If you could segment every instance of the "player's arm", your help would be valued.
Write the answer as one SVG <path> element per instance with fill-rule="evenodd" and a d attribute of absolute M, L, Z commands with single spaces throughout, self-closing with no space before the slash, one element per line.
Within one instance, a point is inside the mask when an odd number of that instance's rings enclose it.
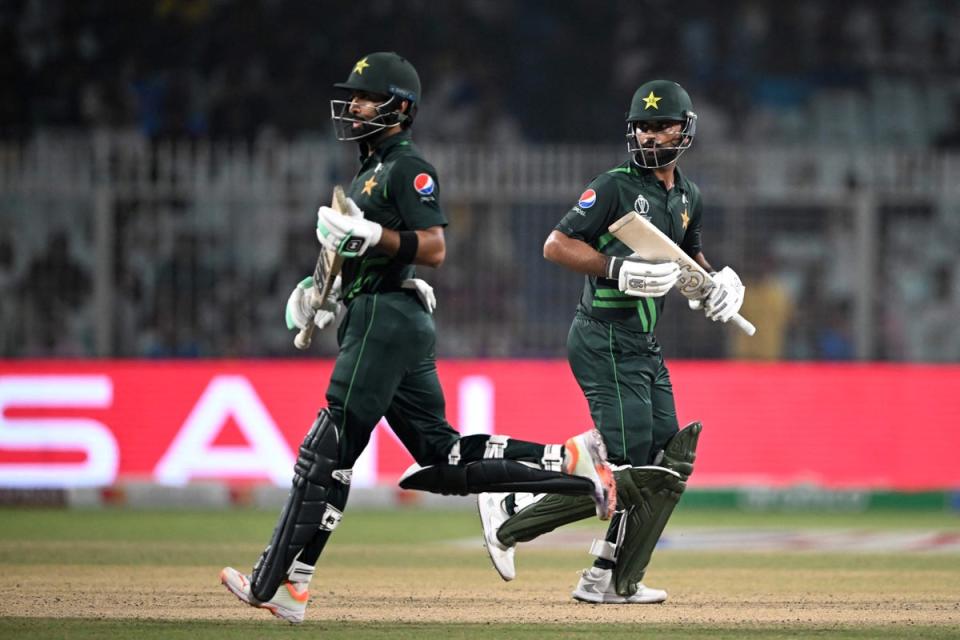
<path fill-rule="evenodd" d="M 695 255 L 691 256 L 701 267 L 709 273 L 713 273 L 715 270 L 710 264 L 705 257 L 702 251 L 698 251 Z"/>
<path fill-rule="evenodd" d="M 609 257 L 598 252 L 585 242 L 568 236 L 555 228 L 549 235 L 544 245 L 543 254 L 545 259 L 579 273 L 600 277 L 607 277 L 607 272 Z"/>
<path fill-rule="evenodd" d="M 579 273 L 609 279 L 616 281 L 621 292 L 637 297 L 658 297 L 664 295 L 676 283 L 681 271 L 675 262 L 649 263 L 635 257 L 615 257 L 602 254 L 583 241 L 568 236 L 556 228 L 550 234 L 545 242 L 543 252 L 546 259 Z"/>
<path fill-rule="evenodd" d="M 745 288 L 736 272 L 729 265 L 718 271 L 712 267 L 702 251 L 701 234 L 702 206 L 698 196 L 692 220 L 681 247 L 689 255 L 712 276 L 715 286 L 703 301 L 690 299 L 689 304 L 692 309 L 703 308 L 708 318 L 712 320 L 726 322 L 739 312 L 744 300 Z"/>
<path fill-rule="evenodd" d="M 445 237 L 443 227 L 439 225 L 413 231 L 397 231 L 383 228 L 380 240 L 376 247 L 383 252 L 390 256 L 396 256 L 401 249 L 401 245 L 405 240 L 402 234 L 414 234 L 416 241 L 416 246 L 411 263 L 435 268 L 441 266 L 445 258 Z M 408 241 L 413 242 L 412 237 Z"/>

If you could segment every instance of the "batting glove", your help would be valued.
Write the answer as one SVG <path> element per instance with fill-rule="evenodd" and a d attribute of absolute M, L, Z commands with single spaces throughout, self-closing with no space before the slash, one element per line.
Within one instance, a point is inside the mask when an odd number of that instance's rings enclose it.
<path fill-rule="evenodd" d="M 313 304 L 316 295 L 313 278 L 309 277 L 301 281 L 289 296 L 286 306 L 286 320 L 287 328 L 302 330 L 312 322 L 317 328 L 321 330 L 332 324 L 339 309 L 339 300 L 341 285 L 341 279 L 338 275 L 325 301 L 315 308 Z"/>
<path fill-rule="evenodd" d="M 432 286 L 422 279 L 415 278 L 402 281 L 401 287 L 405 289 L 415 289 L 420 300 L 428 313 L 432 314 L 438 304 Z"/>
<path fill-rule="evenodd" d="M 660 297 L 666 294 L 676 283 L 681 272 L 679 266 L 673 262 L 650 263 L 634 256 L 623 258 L 613 258 L 610 262 L 608 268 L 608 278 L 617 280 L 620 291 L 628 295 L 636 297 Z"/>
<path fill-rule="evenodd" d="M 714 283 L 714 287 L 703 301 L 703 307 L 707 317 L 714 321 L 727 322 L 739 312 L 744 300 L 745 288 L 736 272 L 729 267 L 724 267 L 721 271 L 711 275 Z"/>
<path fill-rule="evenodd" d="M 364 219 L 364 214 L 351 199 L 347 198 L 347 212 L 341 213 L 328 206 L 322 206 L 318 209 L 317 238 L 326 249 L 335 251 L 346 258 L 352 258 L 363 255 L 371 246 L 376 246 L 380 241 L 383 229 L 380 224 Z"/>

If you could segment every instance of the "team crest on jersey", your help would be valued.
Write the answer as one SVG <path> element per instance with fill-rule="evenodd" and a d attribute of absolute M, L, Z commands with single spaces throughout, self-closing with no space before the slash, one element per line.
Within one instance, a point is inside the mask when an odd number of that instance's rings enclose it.
<path fill-rule="evenodd" d="M 413 185 L 416 191 L 423 196 L 428 196 L 434 193 L 435 187 L 435 183 L 432 177 L 426 173 L 421 173 L 414 177 Z"/>
<path fill-rule="evenodd" d="M 650 219 L 649 211 L 650 207 L 649 201 L 645 198 L 643 194 L 638 194 L 634 204 L 634 210 L 644 218 Z"/>
<path fill-rule="evenodd" d="M 597 193 L 592 189 L 586 189 L 581 195 L 578 202 L 578 206 L 582 209 L 587 209 L 593 206 L 596 202 L 597 197 Z"/>

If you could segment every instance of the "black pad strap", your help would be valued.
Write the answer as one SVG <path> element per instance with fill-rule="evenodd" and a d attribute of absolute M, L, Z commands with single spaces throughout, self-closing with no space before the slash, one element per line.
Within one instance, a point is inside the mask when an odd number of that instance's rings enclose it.
<path fill-rule="evenodd" d="M 339 513 L 328 512 L 328 488 L 336 481 L 331 475 L 337 467 L 339 438 L 336 425 L 328 411 L 324 409 L 320 411 L 316 420 L 302 443 L 294 469 L 293 483 L 285 505 L 273 533 L 272 539 L 254 568 L 251 578 L 251 592 L 261 602 L 270 600 L 285 577 L 290 566 L 304 548 L 314 537 L 318 531 L 331 531 L 339 521 Z"/>
<path fill-rule="evenodd" d="M 510 459 L 487 459 L 460 465 L 433 465 L 421 468 L 413 467 L 400 479 L 400 488 L 418 490 L 449 495 L 465 495 L 484 492 L 516 492 L 549 493 L 568 495 L 592 495 L 594 490 L 593 483 L 587 478 L 539 469 Z"/>

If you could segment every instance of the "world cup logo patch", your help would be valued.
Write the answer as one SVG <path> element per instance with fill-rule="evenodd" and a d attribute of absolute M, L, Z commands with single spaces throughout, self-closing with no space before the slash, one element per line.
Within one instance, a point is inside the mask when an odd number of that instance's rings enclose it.
<path fill-rule="evenodd" d="M 649 201 L 645 198 L 643 194 L 639 194 L 636 199 L 634 205 L 634 210 L 643 217 L 650 219 L 649 212 L 650 206 Z"/>
<path fill-rule="evenodd" d="M 435 189 L 435 183 L 432 177 L 426 173 L 421 173 L 414 177 L 413 185 L 415 189 L 420 195 L 427 196 L 432 194 Z"/>

